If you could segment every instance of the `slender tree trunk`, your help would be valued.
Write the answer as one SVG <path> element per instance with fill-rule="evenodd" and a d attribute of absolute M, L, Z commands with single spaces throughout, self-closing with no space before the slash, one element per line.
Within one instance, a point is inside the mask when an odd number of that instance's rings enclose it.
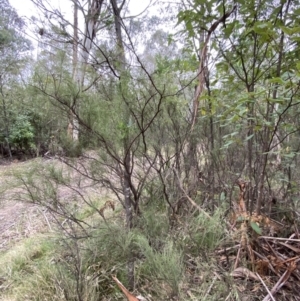
<path fill-rule="evenodd" d="M 79 91 L 79 96 L 83 89 L 85 73 L 93 43 L 96 36 L 98 21 L 104 0 L 93 0 L 89 1 L 88 13 L 85 17 L 85 27 L 83 39 L 83 42 L 80 46 L 80 50 L 79 52 L 78 35 L 78 8 L 80 4 L 79 0 L 73 0 L 74 6 L 74 33 L 73 56 L 73 79 L 77 83 Z M 68 128 L 68 134 L 70 131 L 71 136 L 74 141 L 78 141 L 79 137 L 79 122 L 78 117 L 80 109 L 80 99 L 72 99 L 70 122 Z"/>
<path fill-rule="evenodd" d="M 210 133 L 209 137 L 210 157 L 208 176 L 210 180 L 210 185 L 211 189 L 210 189 L 212 197 L 213 198 L 215 187 L 215 170 L 216 164 L 215 155 L 216 157 L 215 150 L 215 141 L 214 128 L 213 107 L 211 96 L 210 84 L 209 73 L 207 69 L 205 76 L 206 86 L 208 97 L 208 101 L 209 115 L 210 113 L 209 120 Z"/>
<path fill-rule="evenodd" d="M 200 39 L 200 43 L 202 47 L 199 57 L 200 61 L 198 71 L 198 84 L 196 87 L 193 102 L 191 121 L 191 125 L 189 141 L 189 147 L 187 156 L 188 158 L 188 163 L 186 167 L 187 172 L 191 186 L 192 191 L 198 180 L 198 161 L 196 156 L 197 150 L 197 135 L 194 130 L 197 124 L 199 115 L 199 106 L 200 98 L 203 94 L 205 90 L 206 81 L 208 78 L 208 50 L 210 39 L 212 34 L 217 28 L 221 23 L 225 22 L 228 17 L 233 13 L 236 8 L 235 5 L 230 11 L 226 13 L 212 24 L 205 34 L 203 31 Z"/>
<path fill-rule="evenodd" d="M 192 191 L 195 187 L 197 180 L 197 176 L 199 171 L 198 169 L 197 150 L 198 138 L 197 140 L 198 134 L 193 130 L 197 124 L 198 118 L 199 100 L 203 93 L 205 89 L 206 76 L 207 66 L 206 67 L 207 59 L 208 45 L 209 39 L 206 40 L 204 30 L 201 34 L 199 42 L 201 47 L 203 47 L 199 54 L 200 60 L 198 71 L 198 84 L 195 90 L 192 109 L 192 116 L 191 131 L 189 139 L 189 145 L 187 157 L 186 175 L 188 176 L 189 180 L 189 187 L 188 189 L 189 193 L 193 193 Z"/>
<path fill-rule="evenodd" d="M 254 198 L 255 197 L 253 188 L 253 184 L 255 181 L 255 177 L 253 163 L 254 133 L 254 100 L 253 100 L 248 103 L 247 124 L 248 129 L 247 136 L 247 137 L 251 137 L 251 138 L 247 140 L 247 147 L 248 153 L 247 151 L 248 157 L 247 156 L 248 163 L 248 176 L 249 180 L 247 197 L 246 202 L 246 209 L 252 211 Z M 247 89 L 249 94 L 253 93 L 254 89 L 254 84 L 251 84 Z"/>
<path fill-rule="evenodd" d="M 10 159 L 11 157 L 12 159 L 11 146 L 10 148 L 9 137 L 9 131 L 8 127 L 9 121 L 7 115 L 7 113 L 4 99 L 2 99 L 3 106 L 3 110 L 5 126 L 5 133 L 6 139 L 5 139 L 7 146 Z"/>
<path fill-rule="evenodd" d="M 73 66 L 72 75 L 73 81 L 76 82 L 78 77 L 77 75 L 78 71 L 77 69 L 78 63 L 78 5 L 77 1 L 74 1 L 74 8 L 73 23 L 74 21 L 73 28 L 73 57 L 72 62 Z M 74 141 L 78 141 L 79 137 L 79 124 L 75 121 L 77 120 L 76 115 L 75 100 L 71 99 L 71 102 L 72 106 L 70 110 L 69 117 L 69 123 L 67 131 L 68 136 Z"/>

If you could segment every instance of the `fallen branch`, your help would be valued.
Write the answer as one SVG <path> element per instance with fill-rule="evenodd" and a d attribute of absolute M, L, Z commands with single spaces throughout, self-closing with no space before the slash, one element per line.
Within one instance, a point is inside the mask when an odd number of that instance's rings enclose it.
<path fill-rule="evenodd" d="M 238 278 L 243 278 L 256 280 L 258 281 L 259 279 L 255 274 L 248 269 L 247 268 L 239 267 L 232 271 L 230 275 L 235 278 L 240 277 Z"/>
<path fill-rule="evenodd" d="M 290 239 L 278 237 L 273 237 L 263 236 L 259 236 L 258 239 L 263 239 L 261 238 L 265 239 L 276 240 L 281 240 L 293 242 L 297 242 L 300 243 L 300 239 Z"/>
<path fill-rule="evenodd" d="M 217 276 L 214 276 L 214 277 L 211 284 L 205 294 L 203 298 L 203 300 L 206 300 L 206 298 L 210 293 L 216 280 L 217 280 Z"/>
<path fill-rule="evenodd" d="M 265 288 L 269 295 L 272 300 L 272 301 L 276 301 L 273 296 L 272 294 L 263 280 L 257 272 L 256 274 L 257 276 Z"/>
<path fill-rule="evenodd" d="M 115 281 L 118 286 L 122 291 L 129 301 L 141 301 L 137 298 L 127 290 L 123 284 L 118 280 L 116 276 L 112 276 L 113 280 Z"/>
<path fill-rule="evenodd" d="M 291 274 L 292 271 L 288 269 L 287 269 L 277 282 L 272 289 L 271 292 L 272 295 L 276 294 L 280 289 L 286 282 Z M 268 301 L 270 300 L 270 296 L 269 294 L 262 300 L 264 301 Z"/>

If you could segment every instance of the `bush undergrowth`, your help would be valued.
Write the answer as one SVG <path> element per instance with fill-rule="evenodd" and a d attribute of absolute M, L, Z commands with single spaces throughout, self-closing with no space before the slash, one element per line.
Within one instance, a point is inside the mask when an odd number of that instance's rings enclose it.
<path fill-rule="evenodd" d="M 200 213 L 188 218 L 189 222 L 183 221 L 175 236 L 172 232 L 173 230 L 169 227 L 168 216 L 162 212 L 159 216 L 154 217 L 153 212 L 150 210 L 141 216 L 135 228 L 129 231 L 115 219 L 106 224 L 99 220 L 98 226 L 89 231 L 89 237 L 83 240 L 64 237 L 60 234 L 54 238 L 44 237 L 38 237 L 26 240 L 21 244 L 2 256 L 0 270 L 6 282 L 12 284 L 1 290 L 4 295 L 13 295 L 15 300 L 107 300 L 103 296 L 119 300 L 122 295 L 111 279 L 111 275 L 116 274 L 126 287 L 127 283 L 126 271 L 128 256 L 134 256 L 135 262 L 136 285 L 141 294 L 150 294 L 154 300 L 166 300 L 172 297 L 180 298 L 189 282 L 189 277 L 187 273 L 187 259 L 192 257 L 195 262 L 195 268 L 204 278 L 212 276 L 210 272 L 215 263 L 201 256 L 205 250 L 206 253 L 216 248 L 224 234 L 223 228 L 220 219 L 222 212 L 218 210 L 210 220 Z M 227 290 L 227 285 L 221 281 L 215 294 L 218 296 Z M 202 283 L 202 288 L 194 291 L 195 296 L 202 297 L 207 286 Z"/>
<path fill-rule="evenodd" d="M 174 298 L 178 300 L 186 299 L 186 292 L 192 287 L 195 299 L 202 299 L 205 295 L 212 272 L 217 265 L 209 255 L 217 247 L 226 235 L 222 219 L 224 211 L 221 207 L 213 213 L 210 218 L 198 212 L 190 213 L 177 217 L 174 225 L 170 218 L 170 213 L 164 202 L 151 196 L 153 201 L 141 205 L 141 214 L 135 218 L 133 228 L 129 231 L 125 226 L 121 208 L 117 207 L 115 213 L 111 210 L 105 211 L 106 221 L 97 213 L 107 199 L 106 197 L 99 198 L 93 190 L 86 198 L 87 204 L 74 197 L 70 198 L 68 202 L 59 199 L 57 192 L 59 187 L 71 187 L 72 178 L 70 172 L 60 167 L 45 166 L 43 170 L 44 177 L 39 177 L 38 166 L 33 166 L 25 172 L 15 175 L 30 184 L 32 201 L 43 206 L 55 201 L 60 206 L 64 205 L 76 220 L 61 218 L 56 219 L 57 224 L 51 229 L 57 231 L 51 236 L 37 236 L 26 240 L 0 256 L 0 273 L 3 280 L 1 291 L 4 300 L 60 300 L 64 301 L 123 300 L 123 295 L 110 277 L 115 274 L 126 287 L 128 283 L 127 274 L 128 258 L 134 258 L 136 291 L 144 296 L 151 295 L 150 300 L 170 300 Z M 228 280 L 224 281 L 217 279 L 213 292 L 204 300 L 214 300 L 213 295 L 218 299 L 228 290 Z M 203 280 L 201 285 L 194 285 L 195 275 L 201 275 Z M 83 222 L 79 227 L 78 220 Z M 31 201 L 24 196 L 25 201 Z M 192 261 L 192 273 L 190 271 Z"/>

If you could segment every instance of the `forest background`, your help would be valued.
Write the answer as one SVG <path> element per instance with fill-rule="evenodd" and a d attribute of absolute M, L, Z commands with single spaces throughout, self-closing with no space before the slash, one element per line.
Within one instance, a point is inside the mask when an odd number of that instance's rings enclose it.
<path fill-rule="evenodd" d="M 1 173 L 1 194 L 4 206 L 17 201 L 34 211 L 35 232 L 27 233 L 22 223 L 14 227 L 21 235 L 16 242 L 11 235 L 0 252 L 0 288 L 5 300 L 122 300 L 117 278 L 135 295 L 151 300 L 276 300 L 299 300 L 300 261 L 299 220 L 299 189 L 300 175 L 297 169 L 299 150 L 300 5 L 298 0 L 219 1 L 211 0 L 153 1 L 137 15 L 131 13 L 128 0 L 69 0 L 71 14 L 66 14 L 46 0 L 31 0 L 37 10 L 31 18 L 21 18 L 7 0 L 0 0 L 0 145 L 1 165 L 10 167 Z M 16 160 L 24 162 L 13 165 Z"/>

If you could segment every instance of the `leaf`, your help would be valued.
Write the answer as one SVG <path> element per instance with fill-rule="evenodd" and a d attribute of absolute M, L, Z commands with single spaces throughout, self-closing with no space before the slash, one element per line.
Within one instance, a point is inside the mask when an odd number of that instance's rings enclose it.
<path fill-rule="evenodd" d="M 226 197 L 224 192 L 221 192 L 220 199 L 220 201 L 224 201 Z"/>
<path fill-rule="evenodd" d="M 206 116 L 207 112 L 205 108 L 201 108 L 201 114 L 202 116 Z"/>
<path fill-rule="evenodd" d="M 292 153 L 284 154 L 284 157 L 289 158 L 294 158 L 296 154 L 294 152 L 290 152 Z"/>
<path fill-rule="evenodd" d="M 246 141 L 250 140 L 254 135 L 255 134 L 253 134 L 249 136 L 244 140 Z"/>
<path fill-rule="evenodd" d="M 228 38 L 230 37 L 232 33 L 236 23 L 234 20 L 234 22 L 226 24 L 226 28 L 224 28 L 225 37 Z"/>
<path fill-rule="evenodd" d="M 300 32 L 300 27 L 298 26 L 296 26 L 292 28 L 285 26 L 280 26 L 281 30 L 286 34 L 290 36 L 292 35 Z"/>
<path fill-rule="evenodd" d="M 228 141 L 221 149 L 225 149 L 233 143 L 235 142 L 232 140 Z"/>
<path fill-rule="evenodd" d="M 262 126 L 260 125 L 256 125 L 254 128 L 255 133 L 256 132 L 261 130 Z"/>
<path fill-rule="evenodd" d="M 279 84 L 284 84 L 285 83 L 283 79 L 279 77 L 274 77 L 268 80 L 270 81 L 268 82 L 276 84 L 278 83 Z"/>
<path fill-rule="evenodd" d="M 257 234 L 261 235 L 262 234 L 262 230 L 258 225 L 256 222 L 250 222 L 251 229 L 252 228 Z"/>
<path fill-rule="evenodd" d="M 246 220 L 247 219 L 243 216 L 238 216 L 237 220 L 235 221 L 240 222 L 242 222 Z"/>

